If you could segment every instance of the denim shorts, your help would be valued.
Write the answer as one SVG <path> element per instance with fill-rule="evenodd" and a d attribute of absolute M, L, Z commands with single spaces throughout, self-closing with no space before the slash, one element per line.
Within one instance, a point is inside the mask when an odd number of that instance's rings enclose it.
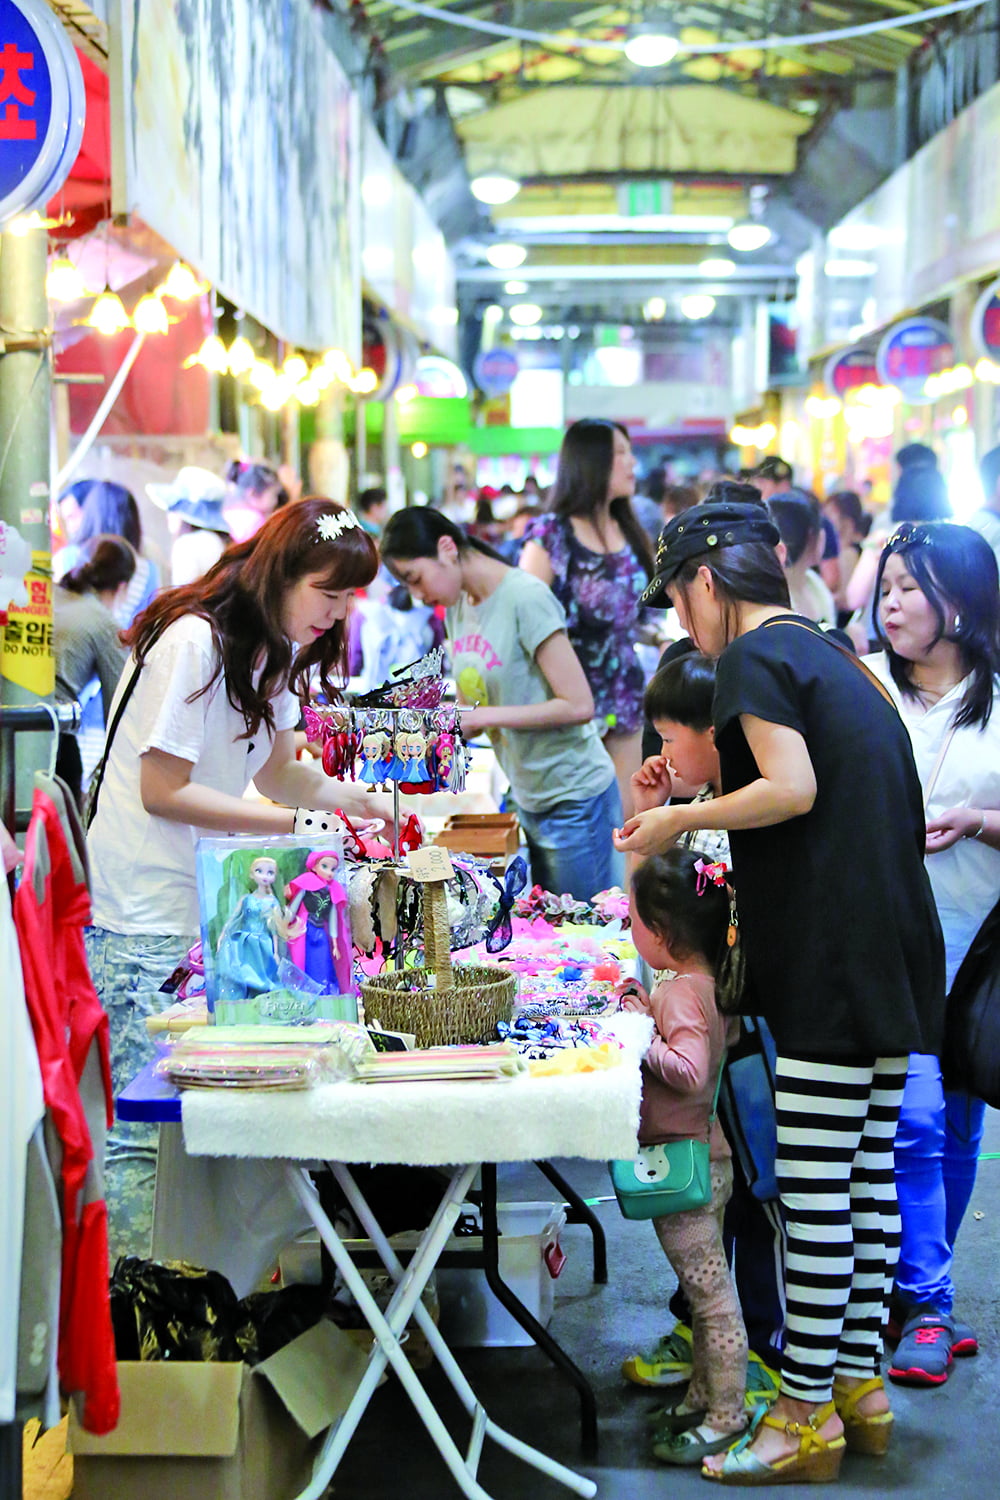
<path fill-rule="evenodd" d="M 121 935 L 91 926 L 84 932 L 88 963 L 97 994 L 109 1018 L 112 1085 L 115 1098 L 156 1053 L 145 1025 L 146 1019 L 173 1002 L 159 988 L 197 940 L 197 935 L 182 937 L 167 935 Z M 118 1120 L 117 1115 L 106 1142 L 105 1193 L 108 1209 L 111 1265 L 120 1254 L 149 1255 L 157 1152 L 158 1126 Z"/>
<path fill-rule="evenodd" d="M 624 857 L 613 848 L 612 830 L 622 822 L 622 808 L 617 780 L 613 777 L 607 788 L 595 797 L 580 801 L 562 801 L 545 811 L 530 812 L 515 806 L 529 852 L 532 881 L 555 894 L 567 893 L 579 900 L 588 900 L 597 892 L 624 883 Z"/>

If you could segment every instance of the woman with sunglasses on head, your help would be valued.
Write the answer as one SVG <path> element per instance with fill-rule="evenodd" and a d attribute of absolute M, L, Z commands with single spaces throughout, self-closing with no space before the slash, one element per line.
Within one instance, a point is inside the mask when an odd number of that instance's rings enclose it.
<path fill-rule="evenodd" d="M 867 662 L 893 695 L 911 737 L 927 815 L 927 869 L 944 936 L 949 989 L 971 943 L 995 901 L 1000 883 L 1000 593 L 995 554 L 982 536 L 970 527 L 939 522 L 902 525 L 885 544 L 877 576 L 877 631 L 885 650 Z M 944 1091 L 938 1057 L 918 1052 L 911 1056 L 895 1150 L 903 1235 L 892 1312 L 901 1336 L 888 1374 L 901 1384 L 943 1385 L 954 1354 L 977 1352 L 974 1331 L 954 1321 L 951 1267 L 955 1240 L 973 1189 L 986 1106 L 963 1090 Z"/>
<path fill-rule="evenodd" d="M 885 1453 L 893 1421 L 880 1375 L 881 1333 L 900 1240 L 891 1151 L 910 1052 L 937 1049 L 945 1008 L 941 935 L 923 861 L 924 823 L 920 787 L 906 730 L 888 697 L 852 655 L 790 609 L 787 580 L 776 554 L 779 532 L 758 505 L 709 501 L 680 515 L 665 528 L 658 543 L 657 576 L 643 600 L 656 606 L 668 598 L 698 649 L 718 659 L 713 718 L 724 795 L 710 801 L 655 808 L 625 822 L 616 847 L 642 855 L 659 852 L 695 829 L 728 829 L 748 982 L 741 1008 L 766 1018 L 776 1044 L 777 1177 L 787 1230 L 785 1337 L 779 1397 L 732 1450 L 705 1460 L 702 1475 L 725 1485 L 752 1486 L 836 1478 L 845 1448 Z M 858 745 L 865 746 L 865 775 L 858 775 Z"/>

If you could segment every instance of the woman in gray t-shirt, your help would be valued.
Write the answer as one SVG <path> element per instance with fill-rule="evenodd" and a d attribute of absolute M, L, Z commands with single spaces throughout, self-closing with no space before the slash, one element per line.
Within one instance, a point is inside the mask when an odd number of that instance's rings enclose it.
<path fill-rule="evenodd" d="M 611 833 L 622 817 L 614 765 L 601 743 L 594 721 L 593 698 L 584 672 L 567 636 L 565 612 L 550 589 L 538 579 L 507 564 L 484 543 L 470 537 L 442 513 L 427 507 L 412 507 L 392 516 L 382 537 L 381 554 L 393 573 L 425 604 L 445 606 L 453 672 L 461 699 L 472 706 L 463 713 L 463 731 L 468 737 L 486 731 L 507 779 L 529 850 L 534 882 L 558 894 L 566 892 L 584 900 L 622 879 L 623 870 L 612 845 Z"/>

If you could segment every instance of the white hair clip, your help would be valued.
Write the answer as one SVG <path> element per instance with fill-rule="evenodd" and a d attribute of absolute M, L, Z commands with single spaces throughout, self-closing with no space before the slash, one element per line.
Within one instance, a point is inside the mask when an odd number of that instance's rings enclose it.
<path fill-rule="evenodd" d="M 316 524 L 317 540 L 332 542 L 344 531 L 359 527 L 360 523 L 352 511 L 346 509 L 333 513 L 327 513 L 318 518 Z"/>

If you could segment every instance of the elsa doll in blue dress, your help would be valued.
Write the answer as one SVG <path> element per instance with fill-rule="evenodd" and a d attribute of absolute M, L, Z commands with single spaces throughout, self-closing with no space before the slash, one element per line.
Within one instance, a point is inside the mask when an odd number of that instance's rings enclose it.
<path fill-rule="evenodd" d="M 279 940 L 287 941 L 294 936 L 297 926 L 288 922 L 273 888 L 277 877 L 277 863 L 273 858 L 262 856 L 253 861 L 249 873 L 254 889 L 242 896 L 224 926 L 217 945 L 220 992 L 228 1000 L 246 999 L 278 988 Z"/>

